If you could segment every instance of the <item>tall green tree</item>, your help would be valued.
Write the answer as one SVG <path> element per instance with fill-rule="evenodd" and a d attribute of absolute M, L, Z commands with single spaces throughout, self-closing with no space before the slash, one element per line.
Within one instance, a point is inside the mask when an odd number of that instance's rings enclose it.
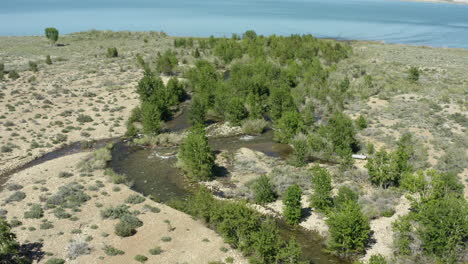
<path fill-rule="evenodd" d="M 328 246 L 332 251 L 339 255 L 348 256 L 363 253 L 370 237 L 370 229 L 369 220 L 362 214 L 360 206 L 356 202 L 348 201 L 339 209 L 331 213 L 327 223 L 329 227 L 330 234 L 330 238 Z"/>
<path fill-rule="evenodd" d="M 318 164 L 312 168 L 312 181 L 314 190 L 310 198 L 311 206 L 312 207 L 316 208 L 316 210 L 327 213 L 332 206 L 332 189 L 331 178 L 330 174 L 327 169 L 319 167 Z"/>
<path fill-rule="evenodd" d="M 168 82 L 166 86 L 167 101 L 170 106 L 174 106 L 181 102 L 184 98 L 185 92 L 183 83 L 179 82 L 180 81 L 176 78 L 171 78 Z"/>
<path fill-rule="evenodd" d="M 47 39 L 51 42 L 51 45 L 55 45 L 55 44 L 58 40 L 59 36 L 59 32 L 56 28 L 52 27 L 49 27 L 45 29 L 45 35 Z"/>
<path fill-rule="evenodd" d="M 184 140 L 179 149 L 178 157 L 182 168 L 187 174 L 188 178 L 194 181 L 204 181 L 212 179 L 213 175 L 213 169 L 215 157 L 208 143 L 204 128 L 200 126 L 196 126 L 191 128 L 187 136 Z"/>
<path fill-rule="evenodd" d="M 302 192 L 301 188 L 297 185 L 293 185 L 289 187 L 288 188 L 283 198 L 283 214 L 285 219 L 287 223 L 295 225 L 298 224 L 301 218 L 301 208 L 302 210 L 301 202 L 301 198 Z"/>
<path fill-rule="evenodd" d="M 0 217 L 0 264 L 26 264 L 31 262 L 19 255 L 19 244 L 16 240 L 16 236 L 12 231 L 11 233 L 11 228 L 4 218 Z"/>
<path fill-rule="evenodd" d="M 274 263 L 278 249 L 279 243 L 279 234 L 277 226 L 275 221 L 271 219 L 268 219 L 262 223 L 258 232 L 256 232 L 252 235 L 253 243 L 253 247 L 260 259 L 261 263 Z"/>
<path fill-rule="evenodd" d="M 392 154 L 387 153 L 384 149 L 379 150 L 374 156 L 370 158 L 365 166 L 368 170 L 370 181 L 375 184 L 381 187 L 386 188 L 392 185 L 398 185 L 400 173 L 399 175 L 395 162 L 394 164 L 392 157 Z"/>
<path fill-rule="evenodd" d="M 150 102 L 142 102 L 141 105 L 141 120 L 143 128 L 144 133 L 151 134 L 157 134 L 160 132 L 161 126 L 161 114 L 157 106 L 154 104 Z"/>
<path fill-rule="evenodd" d="M 206 103 L 197 95 L 196 94 L 193 98 L 190 106 L 188 115 L 190 123 L 195 126 L 195 125 L 199 125 L 204 126 L 205 122 L 205 118 L 207 110 Z"/>
<path fill-rule="evenodd" d="M 246 118 L 248 114 L 244 106 L 244 101 L 240 98 L 236 97 L 232 97 L 227 106 L 226 107 L 226 118 L 231 124 L 235 126 L 240 125 L 241 121 Z"/>

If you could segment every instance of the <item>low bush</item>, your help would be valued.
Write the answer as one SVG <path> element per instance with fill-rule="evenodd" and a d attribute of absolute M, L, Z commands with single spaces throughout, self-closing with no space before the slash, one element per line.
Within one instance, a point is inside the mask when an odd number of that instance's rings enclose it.
<path fill-rule="evenodd" d="M 136 194 L 133 194 L 129 196 L 125 199 L 125 203 L 134 204 L 138 204 L 143 202 L 147 199 L 145 198 L 140 195 Z"/>
<path fill-rule="evenodd" d="M 266 175 L 262 175 L 259 179 L 255 180 L 251 185 L 251 188 L 253 192 L 254 200 L 256 203 L 263 204 L 273 202 L 276 200 L 276 193 L 274 192 L 274 188 L 270 181 L 270 180 Z"/>
<path fill-rule="evenodd" d="M 268 122 L 263 119 L 255 119 L 253 120 L 247 120 L 243 122 L 242 126 L 242 130 L 244 134 L 253 135 L 259 135 L 263 133 L 267 127 L 268 126 Z"/>
<path fill-rule="evenodd" d="M 38 204 L 33 204 L 28 211 L 24 212 L 24 218 L 29 219 L 38 219 L 43 217 L 44 215 L 44 211 L 40 205 Z"/>
<path fill-rule="evenodd" d="M 34 72 L 37 72 L 38 70 L 38 66 L 36 62 L 30 61 L 29 62 L 29 69 Z"/>
<path fill-rule="evenodd" d="M 152 255 L 158 255 L 162 253 L 164 251 L 161 249 L 162 248 L 158 246 L 158 247 L 153 248 L 149 250 L 149 253 Z"/>
<path fill-rule="evenodd" d="M 142 255 L 136 255 L 134 258 L 134 260 L 139 261 L 137 262 L 143 263 L 147 261 L 148 259 L 146 256 Z"/>
<path fill-rule="evenodd" d="M 104 251 L 106 255 L 111 256 L 123 255 L 126 253 L 123 251 L 108 245 L 106 245 L 103 247 L 103 251 Z"/>
<path fill-rule="evenodd" d="M 63 186 L 61 186 L 56 194 L 52 196 L 47 199 L 47 206 L 60 206 L 66 208 L 70 208 L 75 209 L 79 207 L 84 203 L 91 199 L 90 196 L 83 192 L 84 187 L 76 182 L 72 182 Z"/>
<path fill-rule="evenodd" d="M 5 200 L 6 203 L 15 202 L 21 201 L 26 198 L 26 194 L 25 193 L 20 191 L 16 191 Z"/>
<path fill-rule="evenodd" d="M 113 47 L 112 48 L 108 48 L 107 51 L 107 57 L 112 58 L 118 57 L 118 52 L 117 48 Z"/>
<path fill-rule="evenodd" d="M 52 258 L 48 260 L 44 263 L 47 264 L 65 264 L 65 260 L 60 258 Z"/>
<path fill-rule="evenodd" d="M 81 239 L 76 239 L 78 240 L 73 240 L 68 244 L 66 249 L 67 253 L 67 256 L 71 259 L 75 259 L 80 256 L 82 255 L 86 255 L 90 254 L 92 249 L 87 242 Z"/>
<path fill-rule="evenodd" d="M 124 215 L 130 214 L 129 207 L 126 205 L 122 204 L 115 207 L 110 207 L 105 209 L 101 211 L 101 217 L 105 219 L 109 218 L 110 219 L 117 219 L 123 216 Z"/>

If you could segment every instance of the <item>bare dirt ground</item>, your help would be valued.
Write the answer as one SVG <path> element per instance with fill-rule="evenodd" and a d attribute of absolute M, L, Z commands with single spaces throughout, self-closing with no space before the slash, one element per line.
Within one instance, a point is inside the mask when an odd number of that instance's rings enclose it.
<path fill-rule="evenodd" d="M 246 263 L 239 253 L 233 250 L 214 232 L 185 214 L 166 206 L 147 199 L 142 203 L 133 205 L 128 203 L 131 211 L 139 211 L 138 218 L 144 223 L 132 237 L 122 238 L 114 234 L 114 227 L 118 220 L 101 219 L 100 213 L 102 209 L 122 204 L 128 196 L 137 194 L 124 185 L 117 185 L 110 183 L 107 176 L 103 175 L 103 171 L 96 171 L 90 176 L 83 176 L 75 169 L 76 165 L 87 153 L 79 153 L 55 159 L 22 171 L 12 176 L 6 186 L 18 184 L 24 187 L 20 191 L 25 193 L 26 197 L 22 201 L 2 203 L 16 191 L 3 190 L 0 194 L 1 208 L 7 211 L 6 217 L 9 221 L 16 219 L 21 221 L 23 225 L 13 228 L 20 242 L 26 244 L 39 243 L 41 249 L 37 254 L 37 263 L 43 263 L 51 257 L 43 254 L 47 252 L 52 253 L 52 257 L 67 259 L 67 263 L 134 263 L 133 257 L 139 254 L 149 257 L 148 263 L 196 263 L 205 264 L 211 261 L 222 261 L 230 257 L 234 258 L 234 263 Z M 73 212 L 74 219 L 58 219 L 51 210 L 45 210 L 44 216 L 39 219 L 25 219 L 23 214 L 30 209 L 30 204 L 40 204 L 44 207 L 44 200 L 55 194 L 59 188 L 73 182 L 83 185 L 85 193 L 92 198 L 83 204 L 78 212 Z M 91 250 L 90 254 L 80 256 L 73 260 L 68 258 L 66 249 L 70 241 L 79 239 L 86 240 Z M 111 256 L 106 255 L 102 248 L 106 245 L 114 247 L 125 252 L 123 255 Z M 162 248 L 162 254 L 152 256 L 148 251 L 158 246 Z M 159 208 L 161 212 L 155 213 L 144 209 L 144 204 Z M 49 222 L 54 226 L 49 229 L 41 229 L 41 224 L 45 221 Z M 58 176 L 60 172 L 68 172 L 74 175 L 65 179 Z M 169 237 L 170 241 L 164 242 L 163 237 Z"/>

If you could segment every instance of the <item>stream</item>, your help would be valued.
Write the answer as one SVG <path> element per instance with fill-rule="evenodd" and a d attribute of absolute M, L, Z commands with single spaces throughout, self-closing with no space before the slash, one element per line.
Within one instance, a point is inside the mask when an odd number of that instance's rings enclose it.
<path fill-rule="evenodd" d="M 163 203 L 173 199 L 183 199 L 191 195 L 194 186 L 188 183 L 180 170 L 175 168 L 177 147 L 165 147 L 151 148 L 131 145 L 120 139 L 105 139 L 96 141 L 94 148 L 102 147 L 111 142 L 116 142 L 112 151 L 113 160 L 107 165 L 116 172 L 124 174 L 133 182 L 132 189 L 146 196 L 153 196 L 155 200 Z M 273 141 L 273 131 L 269 130 L 258 136 L 237 136 L 217 138 L 209 138 L 209 144 L 216 153 L 227 150 L 232 151 L 242 148 L 247 148 L 264 153 L 269 156 L 285 159 L 292 153 L 292 148 L 286 144 L 281 144 Z M 318 264 L 349 264 L 350 262 L 328 254 L 324 251 L 323 240 L 317 233 L 306 230 L 301 227 L 293 227 L 277 219 L 281 237 L 287 240 L 293 238 L 300 243 L 303 253 L 303 258 L 311 263 Z M 47 161 L 71 154 L 90 150 L 82 148 L 81 144 L 77 142 L 46 154 L 16 169 L 5 174 L 0 177 L 0 191 L 7 180 L 12 174 Z M 166 131 L 180 131 L 189 127 L 185 108 L 179 116 L 166 123 Z M 226 169 L 218 168 L 214 174 L 220 177 L 226 177 Z"/>

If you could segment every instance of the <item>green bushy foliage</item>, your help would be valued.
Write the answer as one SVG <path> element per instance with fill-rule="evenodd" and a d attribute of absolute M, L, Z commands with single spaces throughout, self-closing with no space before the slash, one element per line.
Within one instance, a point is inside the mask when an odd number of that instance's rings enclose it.
<path fill-rule="evenodd" d="M 46 64 L 48 65 L 52 65 L 53 63 L 50 55 L 47 55 L 45 61 Z"/>
<path fill-rule="evenodd" d="M 283 198 L 283 203 L 284 207 L 283 210 L 283 215 L 287 223 L 295 225 L 298 224 L 301 218 L 301 208 L 302 210 L 301 202 L 301 198 L 302 192 L 301 188 L 297 185 L 292 185 L 287 189 L 285 194 Z"/>
<path fill-rule="evenodd" d="M 33 204 L 28 211 L 24 212 L 24 218 L 29 219 L 38 219 L 43 217 L 44 215 L 44 211 L 40 205 L 38 204 Z"/>
<path fill-rule="evenodd" d="M 164 74 L 169 75 L 173 74 L 175 68 L 178 64 L 178 60 L 176 56 L 175 52 L 168 50 L 158 57 L 156 61 L 156 68 L 157 72 Z"/>
<path fill-rule="evenodd" d="M 114 58 L 119 56 L 117 48 L 113 47 L 107 49 L 107 54 L 105 55 L 109 58 Z"/>
<path fill-rule="evenodd" d="M 289 111 L 285 112 L 277 122 L 275 122 L 275 128 L 276 128 L 274 136 L 275 140 L 284 143 L 289 143 L 294 136 L 302 130 L 304 125 L 301 115 L 296 111 Z"/>
<path fill-rule="evenodd" d="M 252 188 L 254 195 L 254 201 L 257 203 L 261 204 L 273 202 L 276 200 L 276 193 L 274 192 L 274 188 L 270 180 L 266 175 L 262 175 L 262 176 L 252 183 Z"/>
<path fill-rule="evenodd" d="M 55 28 L 53 27 L 49 27 L 45 29 L 45 35 L 46 37 L 51 43 L 53 45 L 58 41 L 59 35 L 59 31 Z"/>
<path fill-rule="evenodd" d="M 408 71 L 408 80 L 412 82 L 416 82 L 418 81 L 420 76 L 420 72 L 418 68 L 416 67 L 411 67 Z"/>
<path fill-rule="evenodd" d="M 208 140 L 205 134 L 205 130 L 201 127 L 196 126 L 191 129 L 188 135 L 180 146 L 178 157 L 180 162 L 181 166 L 187 174 L 188 178 L 195 181 L 200 181 L 209 180 L 212 178 L 213 174 L 212 170 L 214 165 L 214 155 L 208 143 Z"/>
<path fill-rule="evenodd" d="M 337 197 L 336 195 L 333 200 L 334 206 L 338 209 L 339 209 L 345 204 L 350 201 L 357 203 L 358 202 L 359 194 L 354 191 L 348 187 L 346 186 L 341 186 L 338 191 Z"/>
<path fill-rule="evenodd" d="M 327 222 L 330 232 L 329 249 L 339 255 L 346 256 L 350 256 L 364 252 L 366 246 L 370 237 L 370 229 L 369 220 L 362 214 L 360 206 L 356 202 L 348 201 L 338 209 L 331 213 Z"/>
<path fill-rule="evenodd" d="M 327 213 L 333 205 L 332 200 L 332 191 L 331 176 L 327 169 L 322 168 L 317 165 L 311 169 L 313 173 L 312 180 L 314 191 L 310 198 L 311 207 L 315 208 L 318 211 Z"/>
<path fill-rule="evenodd" d="M 9 70 L 8 77 L 12 80 L 17 80 L 20 76 L 16 70 L 11 70 L 10 72 Z"/>
<path fill-rule="evenodd" d="M 30 61 L 28 62 L 29 68 L 32 72 L 38 72 L 38 66 L 36 62 Z"/>

